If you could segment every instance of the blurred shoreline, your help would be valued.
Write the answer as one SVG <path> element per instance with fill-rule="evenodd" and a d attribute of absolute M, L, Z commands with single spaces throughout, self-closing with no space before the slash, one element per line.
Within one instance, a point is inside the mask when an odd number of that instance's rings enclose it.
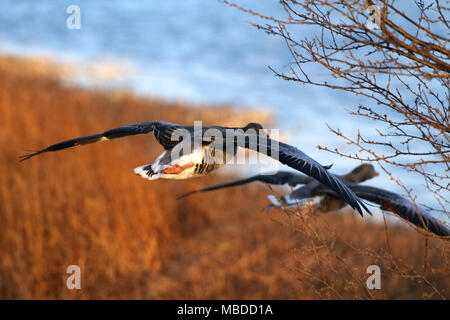
<path fill-rule="evenodd" d="M 224 117 L 217 117 L 218 122 L 225 126 L 236 126 L 236 123 L 258 122 L 267 127 L 274 124 L 275 121 L 274 114 L 268 110 L 221 104 L 197 104 L 178 99 L 173 100 L 165 97 L 145 95 L 137 92 L 132 88 L 128 87 L 121 87 L 120 82 L 115 83 L 129 72 L 131 67 L 114 60 L 108 60 L 81 65 L 71 62 L 66 62 L 60 61 L 53 57 L 40 55 L 32 56 L 25 56 L 0 53 L 0 68 L 10 73 L 21 76 L 50 78 L 59 81 L 69 87 L 103 91 L 115 95 L 125 95 L 134 96 L 139 99 L 146 99 L 153 101 L 167 102 L 168 106 L 172 104 L 177 105 L 185 105 L 190 108 L 201 109 L 208 109 L 213 108 L 218 114 L 225 109 L 234 114 L 234 118 Z"/>

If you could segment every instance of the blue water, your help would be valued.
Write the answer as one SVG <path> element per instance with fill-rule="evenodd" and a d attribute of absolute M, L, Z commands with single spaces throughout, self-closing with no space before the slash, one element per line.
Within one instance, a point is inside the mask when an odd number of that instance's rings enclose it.
<path fill-rule="evenodd" d="M 334 163 L 335 172 L 342 173 L 359 164 L 358 161 L 345 159 L 317 149 L 317 145 L 330 146 L 333 150 L 336 145 L 343 150 L 352 150 L 340 139 L 327 129 L 326 123 L 351 135 L 359 129 L 368 136 L 375 135 L 376 123 L 348 115 L 344 109 L 351 109 L 359 103 L 368 102 L 352 95 L 318 87 L 304 86 L 277 78 L 267 67 L 270 66 L 279 71 L 288 71 L 288 65 L 292 60 L 283 40 L 266 34 L 251 27 L 251 22 L 261 22 L 261 20 L 214 0 L 125 1 L 121 0 L 95 1 L 85 1 L 45 0 L 33 1 L 1 0 L 0 5 L 0 51 L 25 55 L 49 55 L 61 60 L 78 63 L 109 60 L 125 62 L 132 66 L 133 72 L 116 81 L 105 81 L 103 85 L 129 88 L 143 95 L 159 96 L 168 99 L 181 99 L 192 103 L 215 104 L 229 104 L 251 108 L 271 110 L 276 116 L 277 122 L 275 126 L 288 135 L 289 141 L 323 164 Z M 425 190 L 420 176 L 393 168 L 394 172 L 407 185 L 413 187 L 423 201 L 433 205 L 433 198 Z M 240 3 L 245 6 L 270 15 L 284 15 L 277 1 L 246 0 Z M 81 30 L 70 30 L 66 27 L 67 7 L 73 4 L 79 5 L 81 12 Z M 382 172 L 372 183 L 401 193 L 399 187 Z M 306 71 L 321 76 L 323 71 L 309 67 Z M 311 31 L 305 28 L 305 36 L 311 35 Z"/>

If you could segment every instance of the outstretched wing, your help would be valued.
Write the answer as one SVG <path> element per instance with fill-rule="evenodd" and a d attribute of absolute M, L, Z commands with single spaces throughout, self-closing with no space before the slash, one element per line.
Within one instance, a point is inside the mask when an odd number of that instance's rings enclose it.
<path fill-rule="evenodd" d="M 351 185 L 350 188 L 355 194 L 362 198 L 379 205 L 382 210 L 390 211 L 419 227 L 432 232 L 437 235 L 442 236 L 450 236 L 450 228 L 445 225 L 445 224 L 434 217 L 427 211 L 419 207 L 420 213 L 416 206 L 409 200 L 395 193 L 382 189 L 370 186 L 356 185 Z"/>
<path fill-rule="evenodd" d="M 276 173 L 271 175 L 266 175 L 262 174 L 253 176 L 247 178 L 236 180 L 230 182 L 219 184 L 212 186 L 196 190 L 191 191 L 187 193 L 181 195 L 177 198 L 180 199 L 189 196 L 196 193 L 210 191 L 230 187 L 241 185 L 253 182 L 258 181 L 269 184 L 278 185 L 282 185 L 288 183 L 292 185 L 294 184 L 304 184 L 310 181 L 311 178 L 307 176 L 293 172 L 284 171 L 280 171 Z"/>
<path fill-rule="evenodd" d="M 127 136 L 141 134 L 146 134 L 155 130 L 155 136 L 160 143 L 165 147 L 169 143 L 168 132 L 180 127 L 180 126 L 164 122 L 146 122 L 124 126 L 106 131 L 102 133 L 80 137 L 54 144 L 44 149 L 20 157 L 20 162 L 31 158 L 37 155 L 47 152 L 52 152 L 74 147 L 108 140 L 125 137 Z"/>
<path fill-rule="evenodd" d="M 307 175 L 312 177 L 326 186 L 332 189 L 338 196 L 349 204 L 352 208 L 356 210 L 362 215 L 362 211 L 361 207 L 370 214 L 370 212 L 364 204 L 340 179 L 327 171 L 324 167 L 314 160 L 298 149 L 290 145 L 265 137 L 258 135 L 247 135 L 237 134 L 232 138 L 238 146 L 256 151 L 262 153 L 275 159 L 282 163 Z"/>

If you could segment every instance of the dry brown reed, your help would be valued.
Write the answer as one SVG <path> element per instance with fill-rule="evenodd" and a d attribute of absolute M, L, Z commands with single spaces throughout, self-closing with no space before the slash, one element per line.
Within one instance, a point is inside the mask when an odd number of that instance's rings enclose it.
<path fill-rule="evenodd" d="M 11 64 L 1 57 L 0 70 L 0 218 L 0 298 L 27 299 L 194 298 L 268 298 L 281 299 L 352 298 L 448 298 L 450 285 L 448 242 L 427 238 L 409 228 L 370 223 L 352 213 L 340 213 L 302 219 L 291 213 L 280 211 L 265 212 L 260 210 L 266 203 L 267 189 L 254 185 L 207 194 L 176 201 L 175 194 L 230 179 L 217 174 L 187 181 L 147 181 L 134 175 L 132 168 L 152 161 L 162 149 L 151 136 L 138 136 L 41 156 L 19 164 L 17 157 L 29 148 L 39 148 L 64 139 L 97 132 L 124 124 L 155 120 L 188 123 L 201 119 L 207 124 L 240 125 L 255 119 L 255 115 L 224 107 L 211 109 L 136 97 L 132 94 L 64 87 L 55 77 L 27 71 L 27 63 L 14 58 Z M 382 269 L 382 289 L 373 293 L 365 289 L 366 267 L 377 263 Z M 65 286 L 67 265 L 80 265 L 82 273 L 82 290 L 68 290 Z M 390 252 L 386 245 L 386 232 L 389 238 Z"/>

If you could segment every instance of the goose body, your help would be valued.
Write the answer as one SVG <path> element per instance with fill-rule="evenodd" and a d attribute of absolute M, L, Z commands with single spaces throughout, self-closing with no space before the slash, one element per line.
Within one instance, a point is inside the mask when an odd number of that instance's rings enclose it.
<path fill-rule="evenodd" d="M 138 175 L 149 180 L 164 179 L 182 180 L 206 175 L 221 167 L 234 156 L 236 152 L 229 153 L 223 156 L 224 161 L 214 161 L 214 157 L 216 157 L 216 153 L 222 152 L 221 150 L 217 150 L 207 145 L 205 145 L 200 148 L 193 149 L 192 152 L 182 156 L 176 159 L 172 159 L 170 152 L 166 150 L 151 164 L 140 166 L 134 169 L 134 172 Z"/>
<path fill-rule="evenodd" d="M 299 185 L 304 185 L 296 189 L 290 194 L 280 197 L 280 199 L 273 195 L 267 195 L 271 204 L 268 208 L 278 207 L 289 208 L 298 208 L 303 211 L 310 212 L 316 215 L 338 210 L 348 205 L 330 189 L 311 177 L 294 172 L 289 172 L 281 171 L 272 175 L 257 175 L 250 177 L 216 185 L 186 193 L 179 198 L 185 197 L 196 193 L 216 190 L 224 188 L 237 186 L 256 181 L 277 185 L 287 184 L 293 187 Z M 446 225 L 436 218 L 424 208 L 416 206 L 409 200 L 395 193 L 383 189 L 359 184 L 372 178 L 378 175 L 374 168 L 371 164 L 361 164 L 345 175 L 339 176 L 354 193 L 359 197 L 380 206 L 380 209 L 392 212 L 407 221 L 421 228 L 440 236 L 450 236 L 450 229 Z"/>

